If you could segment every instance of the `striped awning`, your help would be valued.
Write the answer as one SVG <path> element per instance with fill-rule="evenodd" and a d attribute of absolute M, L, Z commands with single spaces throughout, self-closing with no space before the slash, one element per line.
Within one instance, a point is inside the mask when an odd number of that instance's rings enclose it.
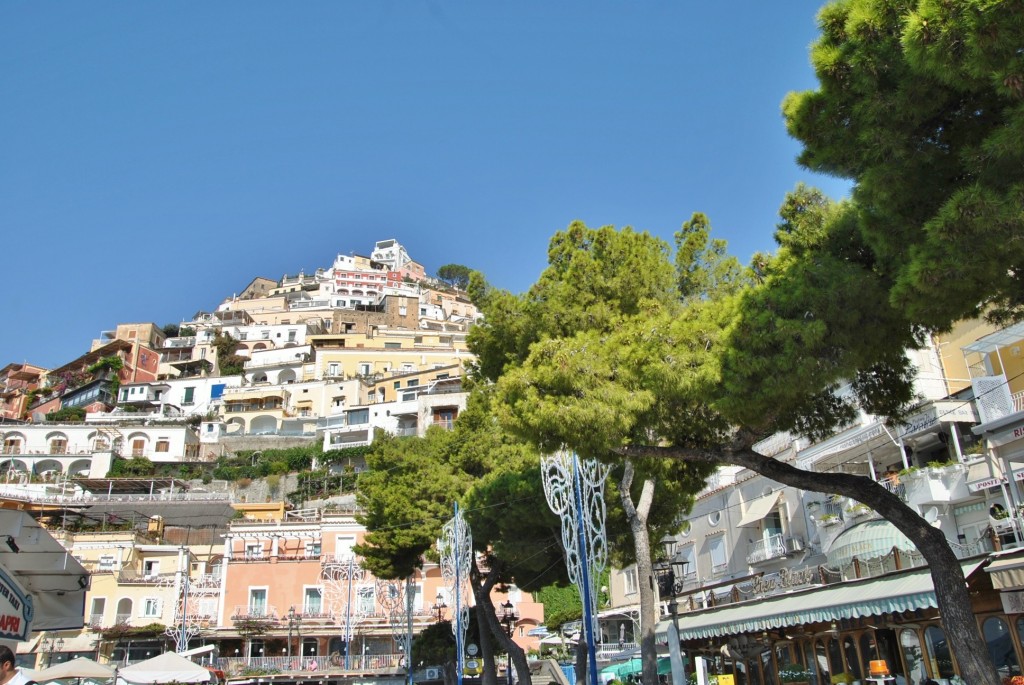
<path fill-rule="evenodd" d="M 681 641 L 758 632 L 777 628 L 937 607 L 937 602 L 928 568 L 918 568 L 908 572 L 864 579 L 730 605 L 725 607 L 678 615 L 676 624 Z M 969 575 L 985 562 L 973 561 L 962 565 L 965 576 Z M 657 632 L 664 634 L 671 619 L 665 619 L 659 624 Z"/>
<path fill-rule="evenodd" d="M 1007 590 L 1024 588 L 1024 558 L 1018 555 L 1011 558 L 1001 559 L 994 561 L 985 569 L 990 575 L 994 589 Z"/>

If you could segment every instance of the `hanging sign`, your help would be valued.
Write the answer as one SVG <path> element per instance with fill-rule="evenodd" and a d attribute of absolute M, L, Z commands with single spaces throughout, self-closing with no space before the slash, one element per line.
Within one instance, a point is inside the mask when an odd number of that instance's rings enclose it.
<path fill-rule="evenodd" d="M 23 641 L 27 640 L 33 616 L 32 598 L 26 594 L 18 584 L 12 580 L 5 571 L 0 570 L 0 639 Z"/>

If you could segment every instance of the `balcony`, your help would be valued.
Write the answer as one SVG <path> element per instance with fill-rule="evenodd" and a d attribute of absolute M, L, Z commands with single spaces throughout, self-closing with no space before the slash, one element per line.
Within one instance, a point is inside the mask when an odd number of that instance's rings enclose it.
<path fill-rule="evenodd" d="M 747 565 L 754 565 L 787 557 L 803 550 L 804 546 L 803 539 L 796 537 L 786 537 L 778 533 L 754 542 L 747 556 Z"/>
<path fill-rule="evenodd" d="M 93 614 L 88 617 L 87 624 L 88 628 L 96 628 L 101 627 L 103 619 L 103 614 L 98 612 L 97 614 Z"/>
<path fill-rule="evenodd" d="M 236 605 L 232 614 L 232 620 L 277 620 L 278 615 L 275 607 L 270 605 L 259 604 L 255 605 Z"/>
<path fill-rule="evenodd" d="M 914 505 L 929 505 L 959 502 L 972 498 L 972 494 L 967 485 L 967 467 L 961 464 L 953 464 L 941 467 L 926 467 L 902 475 L 896 487 L 905 487 L 905 502 Z"/>
<path fill-rule="evenodd" d="M 153 585 L 162 584 L 169 584 L 173 583 L 176 573 L 146 573 L 142 571 L 128 569 L 118 572 L 118 583 L 123 584 L 149 584 Z"/>
<path fill-rule="evenodd" d="M 123 625 L 128 624 L 131 618 L 131 613 L 118 613 L 115 617 L 115 625 Z"/>

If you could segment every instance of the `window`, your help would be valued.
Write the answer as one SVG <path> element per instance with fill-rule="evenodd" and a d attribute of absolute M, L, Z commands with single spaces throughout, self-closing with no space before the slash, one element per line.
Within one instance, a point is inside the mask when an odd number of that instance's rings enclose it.
<path fill-rule="evenodd" d="M 270 331 L 268 330 L 262 330 L 261 333 L 261 338 L 267 341 L 270 337 Z"/>
<path fill-rule="evenodd" d="M 321 545 L 320 541 L 306 541 L 304 545 L 304 552 L 306 557 L 313 558 L 321 557 Z"/>
<path fill-rule="evenodd" d="M 287 338 L 289 342 L 293 342 L 296 341 L 297 331 L 295 330 L 289 330 L 288 333 L 288 338 Z"/>
<path fill-rule="evenodd" d="M 165 453 L 169 452 L 169 440 L 165 439 L 158 439 L 155 446 L 155 452 L 160 453 Z"/>
<path fill-rule="evenodd" d="M 194 400 L 195 387 L 184 387 L 184 394 L 182 402 L 183 405 L 189 405 L 193 404 Z"/>
<path fill-rule="evenodd" d="M 3 454 L 21 454 L 21 437 L 16 438 L 8 438 L 4 440 L 3 447 Z"/>
<path fill-rule="evenodd" d="M 371 363 L 361 362 L 358 366 L 358 371 L 359 375 L 368 376 L 371 372 Z"/>
<path fill-rule="evenodd" d="M 419 385 L 419 379 L 409 379 L 407 383 L 407 387 L 415 387 Z"/>
<path fill-rule="evenodd" d="M 245 545 L 244 555 L 246 559 L 261 559 L 263 555 L 263 550 L 262 543 L 256 542 L 247 542 Z"/>
<path fill-rule="evenodd" d="M 249 594 L 248 613 L 253 616 L 264 616 L 267 612 L 267 588 L 250 588 Z"/>
<path fill-rule="evenodd" d="M 322 613 L 322 591 L 318 588 L 305 588 L 304 592 L 303 611 L 303 615 L 318 615 Z"/>
<path fill-rule="evenodd" d="M 115 568 L 115 559 L 114 555 L 100 555 L 98 562 L 98 567 L 100 571 L 113 571 Z"/>
<path fill-rule="evenodd" d="M 637 570 L 635 566 L 623 572 L 624 592 L 627 596 L 638 592 L 638 585 Z"/>
<path fill-rule="evenodd" d="M 696 563 L 695 544 L 688 544 L 680 547 L 680 552 L 685 563 L 684 572 L 684 577 L 691 577 L 696 575 Z"/>
<path fill-rule="evenodd" d="M 1001 675 L 1017 675 L 1022 672 L 1014 651 L 1012 637 L 1008 626 L 1000 617 L 990 617 L 983 622 L 983 633 L 993 664 Z"/>
<path fill-rule="evenodd" d="M 247 332 L 239 332 L 239 341 L 243 341 L 247 340 Z"/>
<path fill-rule="evenodd" d="M 355 538 L 351 536 L 338 535 L 336 538 L 335 551 L 335 557 L 339 559 L 346 559 L 352 555 L 352 549 L 355 544 Z"/>
<path fill-rule="evenodd" d="M 127 401 L 129 392 L 128 389 L 122 389 L 121 394 L 121 401 Z"/>
<path fill-rule="evenodd" d="M 137 438 L 132 441 L 132 456 L 143 456 L 145 451 L 145 439 L 141 438 Z"/>
<path fill-rule="evenodd" d="M 158 575 L 160 566 L 159 560 L 145 560 L 143 563 L 143 574 L 147 577 L 154 577 Z"/>
<path fill-rule="evenodd" d="M 103 618 L 105 611 L 105 598 L 92 598 L 91 604 L 91 608 L 88 621 L 90 626 L 98 626 L 102 624 Z"/>
<path fill-rule="evenodd" d="M 50 441 L 50 453 L 55 455 L 60 454 L 66 454 L 67 450 L 67 440 L 64 438 L 55 438 Z"/>
<path fill-rule="evenodd" d="M 934 671 L 932 675 L 937 678 L 951 678 L 954 674 L 951 651 L 943 630 L 939 627 L 932 625 L 925 630 L 925 638 L 927 649 Z M 989 627 L 987 621 L 983 633 L 991 652 L 992 646 L 989 638 L 990 636 Z M 1012 654 L 1012 645 L 1008 651 Z"/>
<path fill-rule="evenodd" d="M 347 412 L 347 425 L 360 425 L 369 423 L 369 409 L 359 409 Z"/>
<path fill-rule="evenodd" d="M 334 377 L 340 375 L 340 365 L 337 363 L 328 363 L 328 375 Z"/>
<path fill-rule="evenodd" d="M 357 591 L 357 599 L 356 610 L 359 615 L 364 616 L 371 616 L 374 614 L 375 602 L 374 587 L 359 587 Z"/>
<path fill-rule="evenodd" d="M 387 349 L 401 349 L 401 342 L 385 342 L 384 346 L 386 350 Z"/>
<path fill-rule="evenodd" d="M 157 598 L 145 598 L 142 603 L 142 616 L 150 618 L 159 617 L 160 613 L 160 600 Z"/>
<path fill-rule="evenodd" d="M 708 539 L 708 546 L 713 570 L 718 571 L 724 570 L 727 564 L 725 544 L 725 539 L 724 534 Z"/>

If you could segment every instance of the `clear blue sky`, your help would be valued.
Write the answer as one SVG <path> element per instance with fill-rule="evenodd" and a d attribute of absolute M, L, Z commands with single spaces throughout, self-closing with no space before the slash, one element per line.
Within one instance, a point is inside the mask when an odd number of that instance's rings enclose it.
<path fill-rule="evenodd" d="M 450 261 L 481 269 L 496 286 L 524 291 L 543 270 L 549 236 L 574 220 L 644 229 L 667 239 L 695 211 L 704 211 L 741 260 L 774 246 L 771 236 L 783 194 L 803 180 L 841 197 L 848 184 L 812 175 L 794 164 L 799 145 L 787 136 L 778 106 L 786 92 L 815 86 L 808 55 L 818 3 L 811 0 L 716 2 L 411 2 L 54 2 L 8 0 L 0 4 L 0 222 L 6 275 L 1 310 L 0 365 L 17 360 L 55 367 L 84 352 L 100 331 L 128 321 L 177 322 L 222 301 L 258 275 L 270 277 L 329 265 L 337 252 L 368 254 L 375 240 L 396 237 L 430 272 Z"/>

